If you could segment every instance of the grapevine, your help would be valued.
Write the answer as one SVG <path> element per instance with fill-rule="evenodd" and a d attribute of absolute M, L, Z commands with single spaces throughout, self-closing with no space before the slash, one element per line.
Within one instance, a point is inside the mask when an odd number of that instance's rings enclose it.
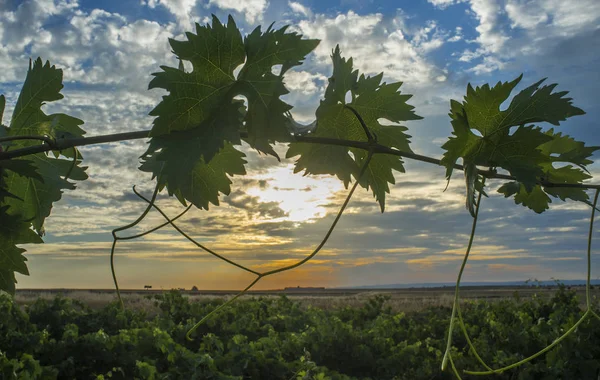
<path fill-rule="evenodd" d="M 446 151 L 440 160 L 412 152 L 407 128 L 397 123 L 422 119 L 407 102 L 412 97 L 399 91 L 402 83 L 382 83 L 383 73 L 371 77 L 354 70 L 352 58 L 344 58 L 338 45 L 332 52 L 333 73 L 317 111 L 313 130 L 300 129 L 291 116 L 291 106 L 279 98 L 288 93 L 284 80 L 287 70 L 299 65 L 319 43 L 289 30 L 259 27 L 243 37 L 231 15 L 225 24 L 213 15 L 211 25 L 196 25 L 196 33 L 186 33 L 186 41 L 169 40 L 180 67 L 159 66 L 163 70 L 152 74 L 149 89 L 160 88 L 168 92 L 149 114 L 155 117 L 151 130 L 84 138 L 83 121 L 65 114 L 44 114 L 42 104 L 62 99 L 62 71 L 39 58 L 31 63 L 9 125 L 1 125 L 6 99 L 0 95 L 0 283 L 0 290 L 15 294 L 15 272 L 29 275 L 22 244 L 42 243 L 45 219 L 50 215 L 53 203 L 61 200 L 63 191 L 75 189 L 75 181 L 88 179 L 79 146 L 135 139 L 150 139 L 147 150 L 141 155 L 141 171 L 151 173 L 156 182 L 151 198 L 132 190 L 147 206 L 136 220 L 112 231 L 113 242 L 110 254 L 110 265 L 118 299 L 123 307 L 114 260 L 118 241 L 138 238 L 169 225 L 200 249 L 256 277 L 247 287 L 196 323 L 186 334 L 189 341 L 197 328 L 254 286 L 262 278 L 297 268 L 312 259 L 326 244 L 358 186 L 371 191 L 382 212 L 396 172 L 405 173 L 404 158 L 445 166 L 448 183 L 455 169 L 464 171 L 466 208 L 473 218 L 469 241 L 457 278 L 446 348 L 441 365 L 460 377 L 451 354 L 454 327 L 458 324 L 472 352 L 486 371 L 463 371 L 471 375 L 489 375 L 506 371 L 528 362 L 554 348 L 588 317 L 600 318 L 591 307 L 590 289 L 592 233 L 600 186 L 588 184 L 590 158 L 600 147 L 590 146 L 554 130 L 563 120 L 586 113 L 573 105 L 566 91 L 553 92 L 557 84 L 543 85 L 544 78 L 516 94 L 505 111 L 499 109 L 523 78 L 473 88 L 469 83 L 464 101 L 450 100 L 450 114 L 453 134 L 442 147 Z M 472 247 L 487 179 L 493 178 L 507 180 L 497 191 L 539 214 L 549 209 L 552 198 L 582 202 L 592 207 L 587 252 L 586 308 L 579 320 L 553 343 L 527 358 L 495 370 L 481 358 L 467 332 L 460 308 L 460 282 Z M 294 173 L 327 174 L 338 177 L 349 191 L 332 224 L 317 247 L 303 259 L 291 265 L 264 272 L 255 271 L 220 254 L 194 240 L 174 222 L 193 207 L 208 210 L 210 205 L 219 206 L 219 195 L 231 193 L 231 176 L 245 174 L 245 154 L 237 148 L 244 142 L 257 151 L 280 159 L 272 146 L 276 143 L 288 143 L 286 158 L 296 158 Z M 172 219 L 156 203 L 157 195 L 165 189 L 186 208 Z M 119 234 L 137 225 L 154 209 L 166 222 L 133 236 Z M 555 127 L 545 130 L 534 123 L 550 123 Z M 589 188 L 597 190 L 591 202 L 586 192 Z M 185 71 L 183 61 L 191 63 L 192 71 Z M 273 73 L 274 65 L 282 67 L 278 74 Z M 395 124 L 381 124 L 382 118 Z"/>

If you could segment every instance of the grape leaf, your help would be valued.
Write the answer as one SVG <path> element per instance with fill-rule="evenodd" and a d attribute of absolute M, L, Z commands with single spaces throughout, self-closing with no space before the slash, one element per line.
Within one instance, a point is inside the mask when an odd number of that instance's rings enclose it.
<path fill-rule="evenodd" d="M 79 127 L 83 122 L 76 118 L 63 114 L 46 115 L 40 108 L 46 102 L 60 100 L 64 96 L 59 92 L 62 88 L 62 70 L 50 65 L 48 60 L 44 65 L 39 57 L 29 68 L 24 84 L 16 104 L 9 128 L 7 132 L 8 136 L 29 135 L 43 135 L 54 138 L 66 136 L 82 136 L 85 132 Z M 64 189 L 75 189 L 74 184 L 63 178 L 71 169 L 73 161 L 50 157 L 43 153 L 39 153 L 19 160 L 28 162 L 35 170 L 36 174 L 31 176 L 31 171 L 13 171 L 8 173 L 4 181 L 5 192 L 19 196 L 5 198 L 3 205 L 9 206 L 7 210 L 11 215 L 20 215 L 23 220 L 31 222 L 33 227 L 41 236 L 44 232 L 43 224 L 45 219 L 50 213 L 53 202 L 60 200 Z M 79 159 L 70 174 L 70 178 L 76 180 L 84 180 L 88 177 L 85 173 L 86 167 L 81 167 Z M 7 149 L 18 148 L 40 144 L 35 140 L 18 140 L 12 142 Z M 73 155 L 65 151 L 66 156 Z M 54 157 L 58 157 L 57 151 Z"/>
<path fill-rule="evenodd" d="M 233 19 L 229 17 L 228 24 L 224 25 L 213 15 L 212 26 L 207 25 L 203 27 L 196 23 L 196 34 L 186 33 L 188 41 L 180 41 L 169 39 L 173 51 L 179 59 L 191 62 L 193 70 L 189 73 L 182 70 L 161 65 L 162 72 L 152 73 L 154 77 L 149 85 L 149 89 L 162 88 L 169 92 L 157 106 L 150 112 L 150 116 L 156 116 L 150 136 L 160 136 L 175 131 L 182 131 L 198 128 L 203 122 L 209 118 L 215 107 L 226 101 L 231 101 L 231 96 L 226 96 L 236 81 L 233 70 L 245 61 L 245 55 L 242 37 Z"/>
<path fill-rule="evenodd" d="M 44 65 L 39 57 L 32 65 L 31 60 L 28 72 L 12 116 L 8 135 L 45 135 L 51 137 L 59 137 L 60 132 L 67 132 L 75 136 L 81 136 L 86 133 L 78 126 L 84 123 L 79 119 L 63 114 L 46 115 L 40 108 L 46 102 L 50 102 L 62 99 L 63 95 L 59 92 L 63 88 L 62 79 L 62 70 L 50 65 L 48 60 Z M 16 147 L 22 147 L 39 144 L 40 143 L 33 140 L 22 140 L 11 144 Z"/>
<path fill-rule="evenodd" d="M 527 191 L 524 185 L 514 181 L 502 185 L 497 191 L 508 197 L 514 195 L 515 204 L 521 204 L 531 209 L 537 213 L 541 213 L 549 208 L 549 204 L 551 200 L 539 185 L 535 185 L 531 191 Z"/>
<path fill-rule="evenodd" d="M 507 100 L 511 92 L 522 79 L 522 75 L 511 82 L 499 82 L 492 88 L 488 84 L 474 88 L 469 83 L 463 103 L 451 99 L 450 115 L 454 135 L 441 147 L 446 150 L 441 161 L 446 168 L 446 176 L 449 181 L 456 161 L 461 157 L 465 167 L 483 166 L 506 169 L 516 180 L 515 185 L 501 187 L 501 192 L 508 196 L 515 195 L 515 201 L 541 213 L 545 210 L 550 199 L 537 184 L 542 178 L 552 172 L 552 162 L 562 161 L 576 164 L 583 168 L 592 161 L 587 159 L 597 148 L 588 147 L 565 136 L 554 134 L 552 129 L 545 132 L 539 127 L 527 123 L 546 122 L 556 125 L 572 116 L 585 114 L 582 110 L 572 105 L 570 98 L 565 98 L 566 92 L 552 93 L 557 84 L 539 87 L 545 79 L 540 80 L 517 94 L 505 110 L 500 110 L 500 105 Z M 475 172 L 471 170 L 472 176 L 467 176 L 467 207 L 473 216 L 475 198 L 472 186 L 477 179 Z M 582 198 L 578 191 L 559 192 L 564 198 L 571 194 L 576 199 Z M 565 173 L 554 174 L 562 178 Z"/>
<path fill-rule="evenodd" d="M 56 159 L 47 156 L 43 153 L 27 156 L 27 160 L 35 167 L 41 179 L 37 177 L 22 176 L 10 171 L 6 179 L 6 188 L 9 193 L 18 195 L 20 199 L 12 198 L 6 199 L 5 204 L 9 206 L 8 213 L 21 215 L 24 220 L 31 221 L 34 228 L 41 236 L 44 232 L 44 221 L 50 214 L 53 203 L 61 199 L 64 189 L 73 190 L 76 186 L 64 178 L 72 166 L 72 162 L 68 160 Z M 84 180 L 88 178 L 85 172 L 86 167 L 76 165 L 71 172 L 69 178 L 75 180 Z"/>
<path fill-rule="evenodd" d="M 34 231 L 29 228 L 30 224 L 21 220 L 19 216 L 11 215 L 7 213 L 7 205 L 0 208 L 0 224 L 2 227 L 0 230 L 0 240 L 3 244 L 0 244 L 0 289 L 14 295 L 16 280 L 14 272 L 18 272 L 25 275 L 29 274 L 28 269 L 25 263 L 26 259 L 22 254 L 26 250 L 16 246 L 19 244 L 25 244 L 42 243 L 41 239 Z"/>
<path fill-rule="evenodd" d="M 579 168 L 575 168 L 571 165 L 555 168 L 548 164 L 545 177 L 549 182 L 558 184 L 575 183 L 581 183 L 585 180 L 592 178 L 592 176 Z M 587 203 L 589 202 L 589 197 L 585 190 L 580 188 L 569 188 L 544 186 L 543 188 L 546 193 L 562 200 L 570 199 Z"/>
<path fill-rule="evenodd" d="M 152 172 L 154 177 L 183 203 L 187 200 L 201 208 L 208 208 L 208 203 L 218 204 L 218 192 L 229 192 L 229 182 L 226 174 L 244 174 L 242 154 L 236 151 L 230 144 L 241 145 L 240 132 L 246 132 L 245 141 L 261 152 L 277 156 L 270 144 L 279 141 L 289 141 L 290 133 L 287 127 L 289 119 L 284 115 L 292 108 L 278 97 L 288 93 L 283 81 L 283 75 L 292 67 L 301 63 L 305 56 L 317 46 L 318 40 L 302 39 L 301 35 L 286 32 L 287 26 L 274 31 L 271 26 L 263 33 L 259 27 L 243 39 L 232 17 L 224 25 L 213 15 L 212 25 L 201 26 L 196 23 L 196 34 L 186 33 L 187 41 L 169 40 L 173 51 L 180 61 L 185 60 L 192 63 L 192 72 L 185 72 L 181 63 L 177 69 L 161 65 L 162 72 L 154 73 L 148 88 L 163 88 L 169 92 L 149 114 L 155 116 L 149 148 L 142 156 L 142 170 Z M 199 178 L 198 174 L 212 167 L 212 160 L 217 160 L 216 171 L 207 178 Z M 230 166 L 223 166 L 223 156 L 231 157 L 234 161 Z M 282 66 L 278 75 L 272 72 L 277 64 Z M 247 101 L 247 110 L 239 96 L 245 97 Z M 237 76 L 234 70 L 243 64 Z M 193 178 L 184 178 L 191 173 L 195 173 Z"/>
<path fill-rule="evenodd" d="M 6 170 L 11 171 L 21 176 L 32 178 L 42 181 L 44 180 L 39 174 L 36 167 L 30 160 L 24 159 L 12 159 L 8 160 L 0 160 L 0 168 Z"/>
<path fill-rule="evenodd" d="M 555 187 L 535 185 L 530 191 L 521 182 L 511 182 L 500 187 L 497 192 L 504 194 L 505 198 L 515 195 L 515 203 L 520 204 L 529 208 L 538 213 L 542 212 L 549 208 L 549 203 L 553 203 L 548 195 L 565 201 L 568 199 L 589 203 L 589 197 L 585 190 L 580 188 Z M 555 168 L 549 165 L 544 172 L 544 178 L 551 183 L 563 184 L 570 183 L 581 183 L 592 176 L 582 170 L 569 165 L 559 168 Z"/>
<path fill-rule="evenodd" d="M 352 59 L 342 59 L 338 45 L 332 55 L 334 69 L 324 96 L 316 112 L 317 124 L 311 136 L 333 138 L 357 141 L 369 141 L 360 123 L 355 116 L 346 106 L 351 106 L 360 114 L 370 131 L 377 136 L 379 144 L 410 152 L 409 137 L 405 132 L 407 128 L 403 126 L 381 124 L 378 119 L 385 119 L 395 123 L 402 121 L 421 119 L 406 102 L 412 95 L 402 95 L 399 90 L 402 83 L 381 83 L 383 73 L 372 77 L 363 75 L 358 78 L 358 71 L 353 69 Z M 347 188 L 352 176 L 357 176 L 359 169 L 367 158 L 368 152 L 359 149 L 336 146 L 320 146 L 316 144 L 298 143 L 291 143 L 286 157 L 300 156 L 296 162 L 294 173 L 304 170 L 304 174 L 330 174 L 338 176 Z M 403 161 L 398 156 L 378 154 L 373 156 L 367 170 L 359 183 L 366 189 L 371 189 L 383 213 L 385 206 L 385 194 L 390 192 L 388 183 L 395 183 L 392 169 L 404 173 Z M 353 100 L 347 103 L 346 96 L 349 91 Z"/>
<path fill-rule="evenodd" d="M 202 158 L 209 163 L 223 146 L 225 140 L 233 144 L 242 144 L 238 128 L 243 118 L 244 110 L 243 101 L 234 101 L 222 105 L 219 112 L 212 115 L 204 124 L 203 130 L 198 128 L 187 131 L 174 132 L 152 139 L 144 156 L 149 156 L 158 151 L 156 159 L 165 163 L 164 171 L 169 172 L 173 170 L 178 171 L 182 166 L 189 169 Z"/>
<path fill-rule="evenodd" d="M 241 175 L 246 174 L 244 165 L 246 161 L 242 158 L 246 156 L 234 148 L 230 143 L 226 143 L 222 149 L 214 156 L 210 162 L 206 163 L 203 158 L 197 158 L 198 153 L 192 153 L 189 159 L 184 159 L 183 155 L 180 160 L 175 162 L 171 160 L 162 161 L 160 157 L 161 153 L 157 152 L 144 158 L 144 163 L 140 166 L 140 170 L 153 173 L 153 178 L 158 177 L 159 191 L 166 187 L 170 196 L 174 194 L 182 204 L 187 206 L 186 199 L 200 209 L 209 209 L 209 202 L 215 205 L 219 205 L 218 197 L 220 192 L 228 196 L 231 190 L 230 186 L 231 181 L 226 175 Z M 194 152 L 189 149 L 185 152 Z"/>
<path fill-rule="evenodd" d="M 4 204 L 6 198 L 13 198 L 22 201 L 24 200 L 15 194 L 8 192 L 6 188 L 6 179 L 10 171 L 23 177 L 35 179 L 42 181 L 44 180 L 37 171 L 37 169 L 30 160 L 24 159 L 12 159 L 8 160 L 0 160 L 0 204 Z"/>
<path fill-rule="evenodd" d="M 227 141 L 236 132 L 246 129 L 248 133 L 248 141 L 252 147 L 267 153 L 276 155 L 268 142 L 290 140 L 286 125 L 288 121 L 284 114 L 292 108 L 278 97 L 288 93 L 283 82 L 283 75 L 292 67 L 300 64 L 306 55 L 317 46 L 319 40 L 308 40 L 295 33 L 286 33 L 287 26 L 274 31 L 271 25 L 263 34 L 259 26 L 243 40 L 233 18 L 229 16 L 227 25 L 223 24 L 213 15 L 212 26 L 196 24 L 196 34 L 186 33 L 187 41 L 169 40 L 174 53 L 181 59 L 192 62 L 193 71 L 188 73 L 180 69 L 161 66 L 162 72 L 154 73 L 149 88 L 163 88 L 170 93 L 150 112 L 150 116 L 156 116 L 150 136 L 157 138 L 175 131 L 187 131 L 197 129 L 196 136 L 204 132 L 213 138 L 223 140 L 217 150 L 223 146 L 223 141 Z M 236 124 L 228 124 L 226 128 L 206 128 L 205 123 L 224 107 L 228 107 L 234 97 L 244 95 L 248 101 L 248 109 L 243 120 Z M 271 73 L 275 65 L 282 65 L 279 75 Z M 210 162 L 212 152 L 202 153 L 206 160 Z M 243 64 L 240 72 L 235 77 L 234 70 Z"/>
<path fill-rule="evenodd" d="M 553 139 L 539 146 L 539 151 L 545 156 L 546 160 L 540 164 L 543 173 L 538 179 L 557 184 L 580 183 L 593 177 L 587 172 L 586 165 L 594 162 L 588 159 L 598 147 L 586 147 L 583 142 L 579 142 L 567 135 L 556 133 L 551 129 L 545 133 Z M 503 186 L 497 190 L 506 197 L 516 194 L 515 203 L 523 205 L 539 213 L 549 208 L 550 199 L 547 195 L 566 201 L 568 199 L 579 201 L 589 204 L 589 197 L 583 188 L 575 188 L 544 186 L 535 185 L 531 190 L 526 187 L 512 188 Z M 568 165 L 554 167 L 561 162 L 572 163 L 578 166 Z M 544 196 L 540 195 L 545 192 Z"/>
<path fill-rule="evenodd" d="M 301 64 L 304 57 L 318 45 L 319 41 L 315 40 L 302 39 L 302 35 L 294 33 L 286 33 L 287 26 L 277 30 L 273 30 L 272 25 L 262 34 L 260 26 L 247 36 L 244 43 L 247 56 L 246 62 L 239 74 L 237 88 L 240 94 L 245 96 L 248 100 L 248 110 L 245 120 L 245 126 L 248 132 L 247 142 L 253 147 L 260 151 L 277 157 L 276 153 L 270 145 L 269 141 L 276 141 L 285 142 L 290 141 L 290 134 L 287 128 L 288 118 L 284 115 L 293 107 L 282 101 L 279 97 L 288 93 L 283 81 L 283 76 L 290 68 Z M 279 74 L 272 73 L 274 65 L 281 65 Z"/>
<path fill-rule="evenodd" d="M 592 163 L 588 158 L 592 156 L 594 152 L 600 148 L 595 146 L 590 147 L 586 147 L 584 142 L 577 141 L 568 135 L 563 135 L 559 132 L 555 134 L 553 127 L 545 133 L 553 138 L 548 142 L 539 146 L 538 149 L 545 155 L 550 156 L 550 160 L 553 162 L 569 162 L 577 165 L 586 171 L 585 166 Z M 552 156 L 553 153 L 557 156 Z"/>

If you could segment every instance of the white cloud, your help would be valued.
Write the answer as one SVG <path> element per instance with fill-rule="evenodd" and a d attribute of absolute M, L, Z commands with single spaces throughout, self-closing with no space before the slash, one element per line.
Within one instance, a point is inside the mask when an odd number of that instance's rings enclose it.
<path fill-rule="evenodd" d="M 505 8 L 508 15 L 512 23 L 511 26 L 526 29 L 534 32 L 540 26 L 544 33 L 556 34 L 562 37 L 571 36 L 589 30 L 599 29 L 598 21 L 600 18 L 600 2 L 593 0 L 580 0 L 576 2 L 568 2 L 553 0 L 535 0 L 531 1 L 515 0 L 507 0 Z"/>
<path fill-rule="evenodd" d="M 173 36 L 174 24 L 161 25 L 154 21 L 140 20 L 130 23 L 121 15 L 96 9 L 88 13 L 78 10 L 71 15 L 68 22 L 52 30 L 52 38 L 33 41 L 31 45 L 31 55 L 47 59 L 64 69 L 64 82 L 77 82 L 91 84 L 115 85 L 120 84 L 138 92 L 145 92 L 152 72 L 157 71 L 160 64 L 170 64 L 175 62 L 168 43 L 168 38 Z"/>
<path fill-rule="evenodd" d="M 459 26 L 455 28 L 455 35 L 447 39 L 447 42 L 457 42 L 463 39 L 462 31 L 462 27 Z"/>
<path fill-rule="evenodd" d="M 458 4 L 459 3 L 467 1 L 465 0 L 427 0 L 429 3 L 438 8 L 443 9 L 444 9 L 452 5 Z"/>
<path fill-rule="evenodd" d="M 500 17 L 503 11 L 498 1 L 494 0 L 471 0 L 471 9 L 475 16 L 479 20 L 479 24 L 476 28 L 476 30 L 479 34 L 477 41 L 486 52 L 494 53 L 498 52 L 509 38 L 505 36 L 500 26 Z"/>
<path fill-rule="evenodd" d="M 469 70 L 478 73 L 490 72 L 502 68 L 510 60 L 519 60 L 526 55 L 531 63 L 532 54 L 542 61 L 547 61 L 549 56 L 555 56 L 557 47 L 566 43 L 573 46 L 582 44 L 574 42 L 570 44 L 566 41 L 592 33 L 600 28 L 600 2 L 593 0 L 584 0 L 573 2 L 569 2 L 557 0 L 470 0 L 470 13 L 478 20 L 479 24 L 476 28 L 478 35 L 474 42 L 480 46 L 474 51 L 465 50 L 458 60 L 465 62 L 481 57 L 484 61 L 477 64 Z"/>
<path fill-rule="evenodd" d="M 293 12 L 304 15 L 309 17 L 312 16 L 312 11 L 307 7 L 297 2 L 289 1 L 291 2 L 288 2 L 289 7 L 291 8 Z"/>
<path fill-rule="evenodd" d="M 536 4 L 532 6 L 532 2 L 527 3 L 517 0 L 509 0 L 505 7 L 508 16 L 512 22 L 511 27 L 518 27 L 526 29 L 531 29 L 542 23 L 546 23 L 550 16 L 540 7 Z"/>
<path fill-rule="evenodd" d="M 185 30 L 192 30 L 192 20 L 196 18 L 193 13 L 193 10 L 196 4 L 196 0 L 148 0 L 145 4 L 151 8 L 154 8 L 159 5 L 164 7 L 175 16 L 179 23 L 181 27 Z"/>
<path fill-rule="evenodd" d="M 325 75 L 318 73 L 311 73 L 307 71 L 299 71 L 291 70 L 286 72 L 284 81 L 287 88 L 292 91 L 298 91 L 304 95 L 311 95 L 319 92 L 323 92 L 327 82 L 327 78 Z"/>
<path fill-rule="evenodd" d="M 414 34 L 411 42 L 420 52 L 424 53 L 428 53 L 432 51 L 437 49 L 443 45 L 448 33 L 439 30 L 435 21 L 427 21 L 426 26 L 421 28 Z"/>
<path fill-rule="evenodd" d="M 484 56 L 482 62 L 467 70 L 478 75 L 486 74 L 497 70 L 501 70 L 505 65 L 501 60 L 493 56 Z"/>
<path fill-rule="evenodd" d="M 335 17 L 330 17 L 319 14 L 309 20 L 301 20 L 297 26 L 303 34 L 310 38 L 318 38 L 322 40 L 315 50 L 316 59 L 319 64 L 330 65 L 330 57 L 332 49 L 339 43 L 343 56 L 354 58 L 354 65 L 363 72 L 370 74 L 375 74 L 383 71 L 388 78 L 404 81 L 418 85 L 432 82 L 440 75 L 441 71 L 425 58 L 424 53 L 441 46 L 438 41 L 429 39 L 429 34 L 436 26 L 430 26 L 430 31 L 426 28 L 418 32 L 416 36 L 412 41 L 408 39 L 403 30 L 396 26 L 404 24 L 397 20 L 385 21 L 380 13 L 359 15 L 350 10 L 346 14 L 340 14 Z"/>
<path fill-rule="evenodd" d="M 479 49 L 475 51 L 467 50 L 464 51 L 459 58 L 459 61 L 464 62 L 469 62 L 473 60 L 474 59 L 481 57 L 482 53 L 481 49 Z"/>
<path fill-rule="evenodd" d="M 554 0 L 539 0 L 543 9 L 551 15 L 552 21 L 552 25 L 560 29 L 563 35 L 573 35 L 588 30 L 598 30 L 600 26 L 599 22 L 600 18 L 600 2 L 593 0 L 581 0 L 569 2 Z"/>
<path fill-rule="evenodd" d="M 248 23 L 253 24 L 262 20 L 263 15 L 265 11 L 268 6 L 267 0 L 246 0 L 242 1 L 238 0 L 210 0 L 208 4 L 213 5 L 223 9 L 234 10 L 239 13 L 243 15 L 246 19 Z"/>
<path fill-rule="evenodd" d="M 151 73 L 158 70 L 158 64 L 177 65 L 166 39 L 178 33 L 184 20 L 194 18 L 195 1 L 170 2 L 155 0 L 147 1 L 148 6 L 163 6 L 177 17 L 179 23 L 164 24 L 100 10 L 82 10 L 74 1 L 24 1 L 20 6 L 0 13 L 0 81 L 7 90 L 9 104 L 6 118 L 18 95 L 10 82 L 23 80 L 29 56 L 40 55 L 65 70 L 65 99 L 44 106 L 50 112 L 65 112 L 85 119 L 84 128 L 92 135 L 150 128 L 152 120 L 146 113 L 160 101 L 161 91 L 146 89 Z M 384 71 L 387 78 L 405 81 L 403 92 L 419 91 L 409 103 L 417 106 L 417 113 L 428 118 L 410 130 L 415 151 L 439 155 L 439 145 L 449 133 L 447 114 L 449 98 L 460 99 L 464 92 L 464 81 L 456 91 L 450 80 L 443 83 L 448 72 L 437 67 L 427 56 L 444 42 L 457 41 L 462 34 L 460 28 L 447 34 L 434 20 L 415 30 L 408 27 L 409 16 L 400 12 L 392 19 L 376 13 L 360 15 L 353 12 L 336 15 L 315 15 L 298 2 L 286 2 L 291 10 L 305 18 L 296 28 L 309 37 L 324 39 L 314 55 L 300 70 L 288 72 L 285 79 L 293 103 L 306 120 L 314 119 L 314 107 L 299 108 L 308 98 L 316 103 L 327 83 L 325 70 L 331 70 L 330 56 L 332 48 L 339 42 L 345 57 L 353 56 L 355 67 L 372 74 Z M 380 215 L 370 192 L 358 191 L 343 220 L 347 228 L 334 235 L 328 244 L 359 263 L 372 246 L 380 250 L 397 247 L 399 231 L 408 245 L 416 248 L 427 236 L 427 249 L 443 251 L 444 247 L 462 247 L 468 237 L 459 234 L 470 217 L 465 213 L 463 184 L 456 179 L 444 194 L 443 169 L 407 163 L 408 174 L 397 174 L 398 185 L 392 188 L 385 214 Z M 80 251 L 86 237 L 77 235 L 107 233 L 113 226 L 132 221 L 144 206 L 143 202 L 132 202 L 131 185 L 140 183 L 146 195 L 153 184 L 149 174 L 138 171 L 138 158 L 145 148 L 143 140 L 106 146 L 83 147 L 84 164 L 89 165 L 90 179 L 80 184 L 57 205 L 47 225 L 49 238 L 59 243 L 31 247 L 32 257 L 37 252 L 52 252 L 60 256 L 64 245 Z M 479 24 L 476 46 L 462 54 L 461 60 L 472 62 L 471 73 L 480 74 L 504 68 L 505 63 L 499 57 L 510 58 L 528 51 L 541 57 L 560 43 L 571 42 L 570 37 L 593 32 L 598 28 L 598 6 L 596 1 L 583 0 L 568 7 L 557 1 L 529 1 L 503 0 L 494 8 L 485 1 L 473 1 L 473 13 Z M 318 241 L 331 220 L 333 207 L 327 207 L 328 218 L 317 219 L 313 225 L 287 226 L 264 226 L 242 225 L 246 211 L 224 202 L 221 207 L 211 207 L 210 212 L 196 210 L 179 223 L 186 230 L 207 240 L 212 246 L 242 257 L 242 249 L 251 241 L 253 251 L 243 253 L 246 257 L 264 253 L 261 246 L 283 241 L 273 252 L 289 255 L 291 246 L 297 256 L 307 241 Z M 511 241 L 506 250 L 524 249 L 538 252 L 525 238 L 521 243 L 525 210 L 500 196 L 491 196 L 486 202 L 486 216 L 518 217 L 503 230 L 491 225 L 487 244 L 501 245 Z M 248 151 L 249 176 L 234 178 L 233 190 L 253 188 L 260 195 L 263 188 L 246 183 L 259 177 L 257 173 L 270 173 L 273 159 L 266 159 Z M 171 233 L 151 235 L 158 244 L 124 245 L 122 252 L 132 256 L 145 252 L 150 257 L 165 249 L 173 238 Z M 267 5 L 266 1 L 238 4 L 232 1 L 213 1 L 213 5 L 240 10 L 250 20 L 261 20 Z M 324 184 L 319 199 L 341 202 L 347 191 L 330 191 Z M 175 201 L 162 198 L 161 203 L 171 216 L 182 209 Z M 91 242 L 93 253 L 107 254 L 106 243 Z M 573 203 L 552 206 L 566 213 L 579 208 Z M 33 279 L 44 281 L 44 273 L 32 263 Z M 163 221 L 156 213 L 151 213 L 146 228 Z M 365 271 L 353 276 L 354 285 L 366 282 Z M 188 253 L 172 243 L 169 250 L 173 254 Z M 327 178 L 340 188 L 340 184 L 330 177 L 315 177 L 321 184 Z M 48 22 L 51 15 L 67 20 L 61 23 Z M 285 177 L 264 176 L 266 184 Z M 550 243 L 558 247 L 564 243 L 559 237 Z M 499 17 L 492 14 L 494 9 L 506 12 Z M 361 241 L 354 239 L 369 226 Z M 557 218 L 544 218 L 540 227 Z M 290 197 L 288 209 L 292 210 L 295 199 Z M 510 25 L 524 36 L 513 35 Z M 430 3 L 458 3 L 438 0 Z M 504 42 L 496 36 L 510 36 Z M 71 237 L 61 243 L 60 236 Z M 265 205 L 274 199 L 264 199 Z"/>
<path fill-rule="evenodd" d="M 73 9 L 78 6 L 76 1 L 45 1 L 25 1 L 20 3 L 16 9 L 9 9 L 5 2 L 0 2 L 0 62 L 2 62 L 2 70 L 0 70 L 0 82 L 11 82 L 21 80 L 26 70 L 26 63 L 29 56 L 23 53 L 26 46 L 41 42 L 50 43 L 53 38 L 52 34 L 43 27 L 43 22 L 49 17 L 72 13 Z"/>

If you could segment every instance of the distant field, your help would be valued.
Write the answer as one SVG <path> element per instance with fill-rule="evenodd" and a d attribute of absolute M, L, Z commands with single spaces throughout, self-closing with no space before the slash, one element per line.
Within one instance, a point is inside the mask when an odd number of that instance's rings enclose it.
<path fill-rule="evenodd" d="M 257 297 L 276 297 L 284 295 L 305 305 L 310 305 L 326 309 L 348 306 L 360 306 L 371 297 L 377 295 L 388 295 L 390 299 L 388 304 L 396 311 L 418 311 L 431 306 L 451 306 L 455 290 L 451 287 L 438 288 L 367 289 L 335 289 L 250 291 L 244 298 Z M 115 289 L 18 289 L 16 295 L 16 302 L 22 305 L 32 304 L 37 298 L 52 299 L 59 294 L 82 302 L 93 308 L 101 308 L 117 299 Z M 555 292 L 556 287 L 507 286 L 487 287 L 480 286 L 461 288 L 461 298 L 493 301 L 502 299 L 519 297 L 526 300 L 536 294 L 541 297 L 549 297 Z M 169 290 L 122 290 L 124 303 L 128 306 L 153 312 L 155 308 L 152 296 Z M 193 300 L 203 300 L 222 297 L 228 298 L 238 293 L 234 291 L 205 290 L 195 291 L 184 290 L 180 292 Z M 574 286 L 569 289 L 576 290 L 579 300 L 583 303 L 585 299 L 585 286 Z M 591 292 L 593 297 L 600 297 L 600 289 L 596 286 Z"/>

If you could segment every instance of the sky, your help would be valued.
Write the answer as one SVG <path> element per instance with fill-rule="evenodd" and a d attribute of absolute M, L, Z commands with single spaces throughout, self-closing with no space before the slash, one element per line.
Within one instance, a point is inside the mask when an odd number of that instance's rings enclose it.
<path fill-rule="evenodd" d="M 401 92 L 415 95 L 408 102 L 424 120 L 405 122 L 414 152 L 440 158 L 443 144 L 450 135 L 449 100 L 463 98 L 468 82 L 477 85 L 511 80 L 524 73 L 516 92 L 542 78 L 560 85 L 587 114 L 569 119 L 556 129 L 592 145 L 600 145 L 598 92 L 600 88 L 600 3 L 596 0 L 409 0 L 399 1 L 329 0 L 270 1 L 260 0 L 25 1 L 0 0 L 0 90 L 8 99 L 3 123 L 8 124 L 31 59 L 39 57 L 64 70 L 64 99 L 43 106 L 47 113 L 64 112 L 82 119 L 88 136 L 149 129 L 153 120 L 148 114 L 166 93 L 146 88 L 160 65 L 178 67 L 167 38 L 184 39 L 184 31 L 194 31 L 194 23 L 206 24 L 213 13 L 223 21 L 230 13 L 245 35 L 259 25 L 291 25 L 289 29 L 322 41 L 313 53 L 284 77 L 290 93 L 284 97 L 297 121 L 311 123 L 332 71 L 330 55 L 336 44 L 363 74 L 383 73 L 386 82 L 403 81 Z M 472 220 L 464 205 L 464 182 L 457 172 L 445 193 L 444 168 L 407 160 L 405 173 L 397 173 L 383 215 L 369 191 L 359 188 L 326 245 L 311 262 L 296 269 L 261 280 L 256 289 L 302 286 L 342 287 L 384 284 L 454 282 L 467 244 Z M 294 158 L 278 160 L 259 154 L 245 145 L 247 176 L 233 176 L 231 194 L 220 196 L 220 205 L 206 210 L 194 209 L 177 222 L 182 229 L 206 246 L 257 271 L 276 269 L 303 259 L 320 243 L 348 192 L 336 177 L 293 175 Z M 149 197 L 154 187 L 150 174 L 137 170 L 148 141 L 140 140 L 80 148 L 90 178 L 64 194 L 45 223 L 45 244 L 24 246 L 31 276 L 17 275 L 19 288 L 112 288 L 109 260 L 112 229 L 132 222 L 146 207 L 131 191 L 133 185 Z M 585 257 L 590 208 L 585 205 L 557 200 L 540 216 L 495 192 L 502 181 L 489 181 L 489 198 L 482 203 L 477 233 L 463 281 L 508 281 L 534 279 L 584 279 L 586 271 Z M 167 227 L 143 238 L 118 243 L 116 268 L 121 288 L 162 288 L 241 289 L 255 277 L 207 254 Z M 157 203 L 172 217 L 183 210 L 182 206 L 162 192 Z M 155 211 L 131 235 L 164 222 Z M 594 253 L 592 278 L 600 278 L 600 254 Z M 593 176 L 600 174 L 599 164 L 588 166 Z M 287 145 L 281 144 L 275 148 L 284 158 Z"/>

